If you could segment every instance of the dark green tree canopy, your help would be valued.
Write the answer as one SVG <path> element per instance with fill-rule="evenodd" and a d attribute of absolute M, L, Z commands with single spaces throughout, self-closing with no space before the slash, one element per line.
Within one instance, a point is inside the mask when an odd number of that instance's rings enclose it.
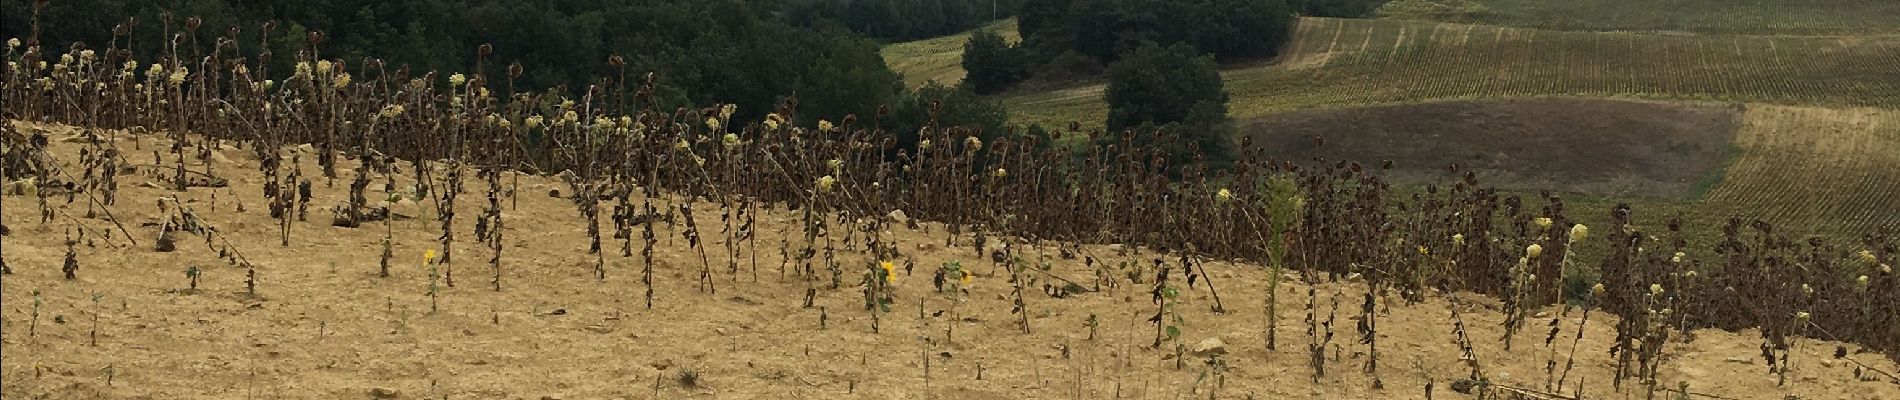
<path fill-rule="evenodd" d="M 932 103 L 943 105 L 936 116 L 939 126 L 959 126 L 980 130 L 979 137 L 986 142 L 1008 134 L 1007 121 L 1008 117 L 1002 106 L 994 101 L 981 98 L 965 86 L 949 87 L 932 82 L 916 90 L 916 95 L 892 106 L 891 111 L 885 122 L 890 126 L 900 127 L 922 127 L 931 122 Z M 890 132 L 896 137 L 898 149 L 914 149 L 919 139 L 917 128 Z M 957 124 L 948 124 L 943 121 L 964 121 Z"/>
<path fill-rule="evenodd" d="M 1228 95 L 1224 92 L 1218 66 L 1211 57 L 1199 55 L 1193 47 L 1183 44 L 1164 46 L 1148 42 L 1109 67 L 1105 97 L 1110 109 L 1106 124 L 1109 130 L 1120 130 L 1146 123 L 1162 124 L 1177 123 L 1199 124 L 1226 118 Z"/>
<path fill-rule="evenodd" d="M 1109 67 L 1105 96 L 1110 108 L 1106 125 L 1110 133 L 1108 140 L 1119 141 L 1122 135 L 1133 134 L 1134 145 L 1162 150 L 1169 154 L 1169 165 L 1178 167 L 1192 160 L 1191 148 L 1198 148 L 1211 164 L 1222 165 L 1231 160 L 1230 139 L 1232 127 L 1226 116 L 1228 99 L 1218 68 L 1212 57 L 1199 54 L 1192 46 L 1179 43 L 1165 47 L 1148 41 Z"/>
<path fill-rule="evenodd" d="M 967 73 L 964 83 L 977 93 L 986 94 L 1000 91 L 1009 85 L 1025 79 L 1029 73 L 1030 61 L 1024 49 L 1010 44 L 1002 36 L 986 30 L 980 30 L 973 34 L 964 46 L 962 65 Z"/>
<path fill-rule="evenodd" d="M 1028 0 L 1020 10 L 1019 29 L 1029 46 L 1045 59 L 1073 51 L 1108 62 L 1148 41 L 1164 44 L 1185 43 L 1221 59 L 1276 56 L 1290 35 L 1295 15 L 1284 0 Z"/>
<path fill-rule="evenodd" d="M 817 26 L 825 24 L 835 24 L 874 39 L 894 41 L 905 41 L 946 35 L 964 31 L 1000 18 L 1006 18 L 1014 13 L 1021 0 L 784 0 L 781 13 L 786 21 L 802 26 Z"/>
<path fill-rule="evenodd" d="M 1294 9 L 1303 15 L 1328 17 L 1351 18 L 1370 17 L 1376 9 L 1389 0 L 1288 0 Z"/>

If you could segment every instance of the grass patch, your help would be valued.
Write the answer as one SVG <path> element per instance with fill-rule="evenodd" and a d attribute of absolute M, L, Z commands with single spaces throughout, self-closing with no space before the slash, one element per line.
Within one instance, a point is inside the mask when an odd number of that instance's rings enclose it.
<path fill-rule="evenodd" d="M 1691 195 L 1697 198 L 1705 197 L 1715 187 L 1723 182 L 1728 170 L 1742 155 L 1744 150 L 1739 146 L 1731 143 L 1724 148 L 1723 161 L 1720 166 L 1704 175 L 1702 179 L 1698 180 L 1691 189 Z"/>
<path fill-rule="evenodd" d="M 888 44 L 879 49 L 887 65 L 903 77 L 908 88 L 918 88 L 934 80 L 949 87 L 958 84 L 966 74 L 961 65 L 964 44 L 976 29 L 953 35 L 907 42 Z M 1012 43 L 1020 41 L 1016 20 L 1011 18 L 990 23 L 979 28 L 993 30 Z"/>

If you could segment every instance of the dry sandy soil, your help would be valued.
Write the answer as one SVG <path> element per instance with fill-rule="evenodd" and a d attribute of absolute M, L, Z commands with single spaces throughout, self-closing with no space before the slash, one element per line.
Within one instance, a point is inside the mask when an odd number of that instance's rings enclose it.
<path fill-rule="evenodd" d="M 439 311 L 431 312 L 428 275 L 420 260 L 438 230 L 423 207 L 398 203 L 395 212 L 423 218 L 394 222 L 396 267 L 389 279 L 376 276 L 383 224 L 354 229 L 330 227 L 323 207 L 345 200 L 347 185 L 317 183 L 310 222 L 295 222 L 291 246 L 281 246 L 260 195 L 260 177 L 247 150 L 228 149 L 211 167 L 234 186 L 176 193 L 143 185 L 158 180 L 147 171 L 124 177 L 113 213 L 138 239 L 135 247 L 105 219 L 86 218 L 86 200 L 58 205 L 62 215 L 43 225 L 29 196 L 4 197 L 5 257 L 17 274 L 5 276 L 0 395 L 8 399 L 320 399 L 388 397 L 454 399 L 862 398 L 866 399 L 1171 398 L 1460 399 L 1452 381 L 1469 376 L 1453 337 L 1449 307 L 1461 308 L 1485 372 L 1498 383 L 1541 390 L 1552 350 L 1544 345 L 1543 319 L 1516 335 L 1516 351 L 1504 351 L 1497 302 L 1465 295 L 1433 295 L 1419 305 L 1393 304 L 1379 315 L 1378 374 L 1362 372 L 1367 357 L 1352 328 L 1363 288 L 1349 283 L 1318 286 L 1322 317 L 1338 301 L 1335 335 L 1326 351 L 1327 374 L 1316 382 L 1307 364 L 1303 284 L 1281 287 L 1278 352 L 1264 347 L 1268 269 L 1252 264 L 1211 263 L 1208 267 L 1227 313 L 1212 314 L 1213 298 L 1205 284 L 1184 291 L 1177 309 L 1186 321 L 1182 339 L 1190 350 L 1210 338 L 1225 342 L 1224 386 L 1202 379 L 1206 358 L 1189 353 L 1177 369 L 1172 344 L 1152 350 L 1150 285 L 1130 283 L 1061 299 L 1026 291 L 1032 334 L 1023 334 L 1010 311 L 1009 286 L 991 263 L 968 247 L 942 247 L 948 236 L 940 225 L 893 232 L 917 268 L 896 278 L 897 302 L 874 334 L 858 288 L 819 289 L 815 308 L 802 308 L 805 281 L 779 272 L 779 245 L 794 215 L 780 210 L 765 214 L 755 276 L 747 252 L 740 277 L 725 273 L 723 253 L 712 252 L 718 294 L 695 290 L 700 260 L 673 231 L 661 230 L 655 306 L 643 307 L 639 258 L 607 257 L 608 278 L 594 279 L 581 220 L 570 202 L 545 195 L 551 189 L 567 189 L 550 179 L 522 177 L 518 207 L 507 210 L 502 292 L 491 290 L 485 253 L 472 238 L 472 216 L 456 224 L 455 287 L 441 290 Z M 1841 344 L 1852 358 L 1894 372 L 1885 355 L 1854 351 L 1854 344 L 1799 340 L 1787 385 L 1779 386 L 1759 359 L 1755 332 L 1697 331 L 1693 342 L 1670 344 L 1660 378 L 1664 386 L 1736 399 L 1900 399 L 1896 383 L 1855 380 L 1852 366 L 1829 356 Z M 188 236 L 172 254 L 152 251 L 158 198 L 177 195 L 258 266 L 258 296 L 244 294 L 244 269 L 222 263 L 202 238 Z M 1592 313 L 1564 393 L 1582 384 L 1586 398 L 1644 398 L 1633 383 L 1611 387 L 1612 318 Z M 932 292 L 930 271 L 953 259 L 980 273 L 967 297 Z M 78 280 L 61 279 L 64 232 L 78 223 L 89 233 L 78 247 Z M 75 129 L 21 125 L 50 131 L 56 154 L 76 172 Z M 1061 260 L 1045 247 L 1058 275 L 1086 283 L 1092 275 L 1078 260 Z M 1556 353 L 1561 366 L 1581 313 L 1573 310 L 1562 322 Z M 129 139 L 117 143 L 138 164 L 163 143 L 147 137 L 136 151 Z M 480 208 L 482 184 L 471 181 L 458 209 L 468 217 Z M 185 268 L 202 267 L 201 291 L 186 291 Z M 847 271 L 859 271 L 872 260 L 842 251 Z M 1121 260 L 1107 246 L 1086 246 L 1083 252 L 1104 260 Z M 698 373 L 697 386 L 684 386 L 678 376 L 687 369 Z M 717 225 L 716 213 L 701 212 L 701 226 Z M 34 290 L 43 302 L 34 323 Z"/>
<path fill-rule="evenodd" d="M 1315 157 L 1377 165 L 1386 159 L 1394 161 L 1393 179 L 1402 183 L 1440 183 L 1460 174 L 1448 173 L 1447 165 L 1458 164 L 1462 171 L 1476 171 L 1483 182 L 1513 188 L 1555 188 L 1599 195 L 1663 197 L 1694 196 L 1697 185 L 1717 176 L 1734 148 L 1733 141 L 1741 121 L 1741 107 L 1732 105 L 1561 98 L 1527 98 L 1523 99 L 1454 101 L 1301 111 L 1273 115 L 1243 123 L 1244 131 L 1270 154 L 1284 154 L 1302 161 Z M 1323 145 L 1316 145 L 1313 136 L 1324 137 Z"/>

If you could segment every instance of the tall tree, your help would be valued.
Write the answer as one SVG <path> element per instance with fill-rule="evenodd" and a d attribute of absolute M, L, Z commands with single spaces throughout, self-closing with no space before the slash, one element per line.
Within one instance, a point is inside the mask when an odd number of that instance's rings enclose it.
<path fill-rule="evenodd" d="M 1212 57 L 1201 55 L 1191 46 L 1179 43 L 1165 47 L 1148 41 L 1109 67 L 1105 96 L 1110 108 L 1106 124 L 1111 134 L 1106 138 L 1118 141 L 1123 134 L 1134 133 L 1137 146 L 1162 149 L 1173 156 L 1168 161 L 1176 167 L 1189 161 L 1189 144 L 1196 146 L 1215 164 L 1231 161 L 1231 141 L 1232 125 L 1226 115 L 1229 96 L 1225 93 L 1217 65 Z M 1181 140 L 1157 140 L 1160 135 L 1178 136 Z"/>
<path fill-rule="evenodd" d="M 981 94 L 995 93 L 1027 77 L 1029 62 L 1024 50 L 1007 42 L 1005 38 L 987 30 L 979 30 L 973 34 L 964 46 L 962 65 L 967 74 L 964 81 L 975 92 Z"/>

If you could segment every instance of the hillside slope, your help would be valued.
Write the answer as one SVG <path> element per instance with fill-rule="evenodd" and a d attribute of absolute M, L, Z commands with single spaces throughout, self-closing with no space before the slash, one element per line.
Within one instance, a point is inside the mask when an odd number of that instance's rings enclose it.
<path fill-rule="evenodd" d="M 916 88 L 933 81 L 948 86 L 954 86 L 961 82 L 966 73 L 962 68 L 963 47 L 975 30 L 991 30 L 1011 42 L 1021 41 L 1014 17 L 994 22 L 964 33 L 928 39 L 890 44 L 882 47 L 880 51 L 885 61 L 892 70 L 903 76 L 907 87 Z"/>
<path fill-rule="evenodd" d="M 1099 290 L 1058 299 L 1026 289 L 1028 335 L 1017 326 L 1004 276 L 969 247 L 970 238 L 928 223 L 890 233 L 910 261 L 892 282 L 898 297 L 875 331 L 852 273 L 838 289 L 783 271 L 779 242 L 798 241 L 796 214 L 772 210 L 761 216 L 757 249 L 746 243 L 735 275 L 717 250 L 705 261 L 670 227 L 659 228 L 654 308 L 644 307 L 640 257 L 623 258 L 610 241 L 605 280 L 595 279 L 582 223 L 571 202 L 546 194 L 568 188 L 544 177 L 522 176 L 505 215 L 500 291 L 488 286 L 495 273 L 467 223 L 455 225 L 455 287 L 443 287 L 434 299 L 423 254 L 440 231 L 428 206 L 398 201 L 391 210 L 410 219 L 353 229 L 330 227 L 321 208 L 345 200 L 345 186 L 316 183 L 310 222 L 292 222 L 291 245 L 279 246 L 277 226 L 259 200 L 261 181 L 250 149 L 216 148 L 211 171 L 230 180 L 231 187 L 160 190 L 148 166 L 124 177 L 112 214 L 134 235 L 128 238 L 79 196 L 75 202 L 52 201 L 56 218 L 44 224 L 31 197 L 4 196 L 5 258 L 16 271 L 0 282 L 4 308 L 0 394 L 7 398 L 363 398 L 379 392 L 402 398 L 864 398 L 868 399 L 1145 398 L 1208 397 L 1350 399 L 1420 398 L 1457 399 L 1454 381 L 1470 376 L 1452 334 L 1451 308 L 1459 310 L 1485 372 L 1497 385 L 1542 390 L 1546 363 L 1569 353 L 1581 311 L 1562 318 L 1555 348 L 1545 348 L 1543 327 L 1518 333 L 1515 352 L 1503 350 L 1497 301 L 1465 295 L 1434 295 L 1418 305 L 1393 304 L 1378 316 L 1378 373 L 1360 372 L 1369 354 L 1350 328 L 1364 289 L 1351 283 L 1313 286 L 1320 315 L 1337 335 L 1322 346 L 1328 374 L 1315 379 L 1308 368 L 1304 327 L 1307 285 L 1289 284 L 1279 296 L 1279 351 L 1263 349 L 1267 268 L 1216 262 L 1207 266 L 1227 313 L 1209 313 L 1214 300 L 1206 283 L 1184 291 L 1174 311 L 1183 317 L 1181 344 L 1190 351 L 1212 338 L 1224 341 L 1224 379 L 1197 380 L 1211 365 L 1191 352 L 1178 361 L 1172 343 L 1152 350 L 1150 286 L 1115 277 Z M 1697 331 L 1693 342 L 1668 345 L 1660 379 L 1664 386 L 1735 398 L 1900 399 L 1900 385 L 1855 380 L 1852 365 L 1829 356 L 1840 345 L 1855 359 L 1894 372 L 1885 355 L 1857 353 L 1855 344 L 1797 340 L 1790 382 L 1778 387 L 1760 360 L 1756 332 Z M 1611 397 L 1611 317 L 1590 313 L 1564 391 Z M 217 232 L 212 237 L 182 236 L 177 252 L 153 252 L 161 199 L 174 196 Z M 1049 245 L 1023 245 L 1025 257 L 1047 255 L 1052 268 L 1035 283 L 1090 282 L 1081 260 L 1061 259 Z M 977 273 L 966 296 L 931 291 L 931 270 L 955 259 Z M 54 154 L 72 171 L 80 148 L 76 129 L 20 123 L 24 129 L 49 133 Z M 236 251 L 256 265 L 257 296 L 245 294 L 245 270 L 218 261 L 219 250 Z M 78 280 L 59 277 L 68 230 L 74 234 Z M 1084 256 L 1140 264 L 1151 254 L 1123 257 L 1107 246 L 1082 246 Z M 376 276 L 385 229 L 394 236 L 392 277 Z M 164 139 L 121 135 L 120 149 L 166 147 Z M 716 294 L 695 290 L 701 268 L 712 268 Z M 460 209 L 480 208 L 480 183 L 471 182 Z M 857 251 L 841 251 L 847 272 L 870 265 Z M 187 290 L 186 268 L 202 270 L 199 290 Z M 800 307 L 807 287 L 817 288 L 813 308 Z M 701 212 L 699 226 L 719 226 L 716 214 Z M 698 380 L 690 387 L 678 377 L 690 369 Z M 1632 382 L 1622 392 L 1640 398 Z"/>
<path fill-rule="evenodd" d="M 1800 105 L 1900 107 L 1900 46 L 1900 37 L 1857 37 L 1698 36 L 1557 31 L 1415 21 L 1302 18 L 1287 52 L 1275 63 L 1231 66 L 1222 73 L 1230 97 L 1230 116 L 1241 120 L 1300 109 L 1440 100 L 1542 96 L 1619 97 L 1680 100 L 1708 100 Z M 1102 83 L 1055 90 L 1006 94 L 1003 100 L 1016 122 L 1060 126 L 1075 122 L 1099 127 L 1107 115 Z"/>
<path fill-rule="evenodd" d="M 1394 0 L 1386 3 L 1375 13 L 1381 17 L 1563 30 L 1685 32 L 1713 34 L 1831 35 L 1900 35 L 1900 3 L 1878 0 L 1680 0 L 1634 3 L 1617 0 Z"/>
<path fill-rule="evenodd" d="M 1790 221 L 1807 221 L 1847 232 L 1900 227 L 1900 112 L 1877 109 L 1831 109 L 1750 105 L 1735 143 L 1742 151 L 1706 197 L 1708 203 L 1730 205 L 1743 217 Z"/>
<path fill-rule="evenodd" d="M 1386 175 L 1393 182 L 1418 186 L 1448 182 L 1470 171 L 1486 182 L 1533 197 L 1541 190 L 1556 191 L 1575 203 L 1571 214 L 1594 226 L 1609 224 L 1610 208 L 1619 203 L 1635 203 L 1653 223 L 1680 216 L 1692 230 L 1718 228 L 1731 217 L 1781 222 L 1781 228 L 1852 242 L 1867 233 L 1900 228 L 1900 131 L 1900 113 L 1882 109 L 1797 107 L 1751 104 L 1664 102 L 1562 98 L 1464 100 L 1318 109 L 1281 113 L 1242 122 L 1241 130 L 1265 156 L 1303 161 L 1316 157 L 1374 165 L 1390 159 L 1395 168 Z M 1312 137 L 1324 137 L 1324 146 L 1316 146 Z M 1456 174 L 1447 168 L 1455 163 L 1461 168 Z"/>

